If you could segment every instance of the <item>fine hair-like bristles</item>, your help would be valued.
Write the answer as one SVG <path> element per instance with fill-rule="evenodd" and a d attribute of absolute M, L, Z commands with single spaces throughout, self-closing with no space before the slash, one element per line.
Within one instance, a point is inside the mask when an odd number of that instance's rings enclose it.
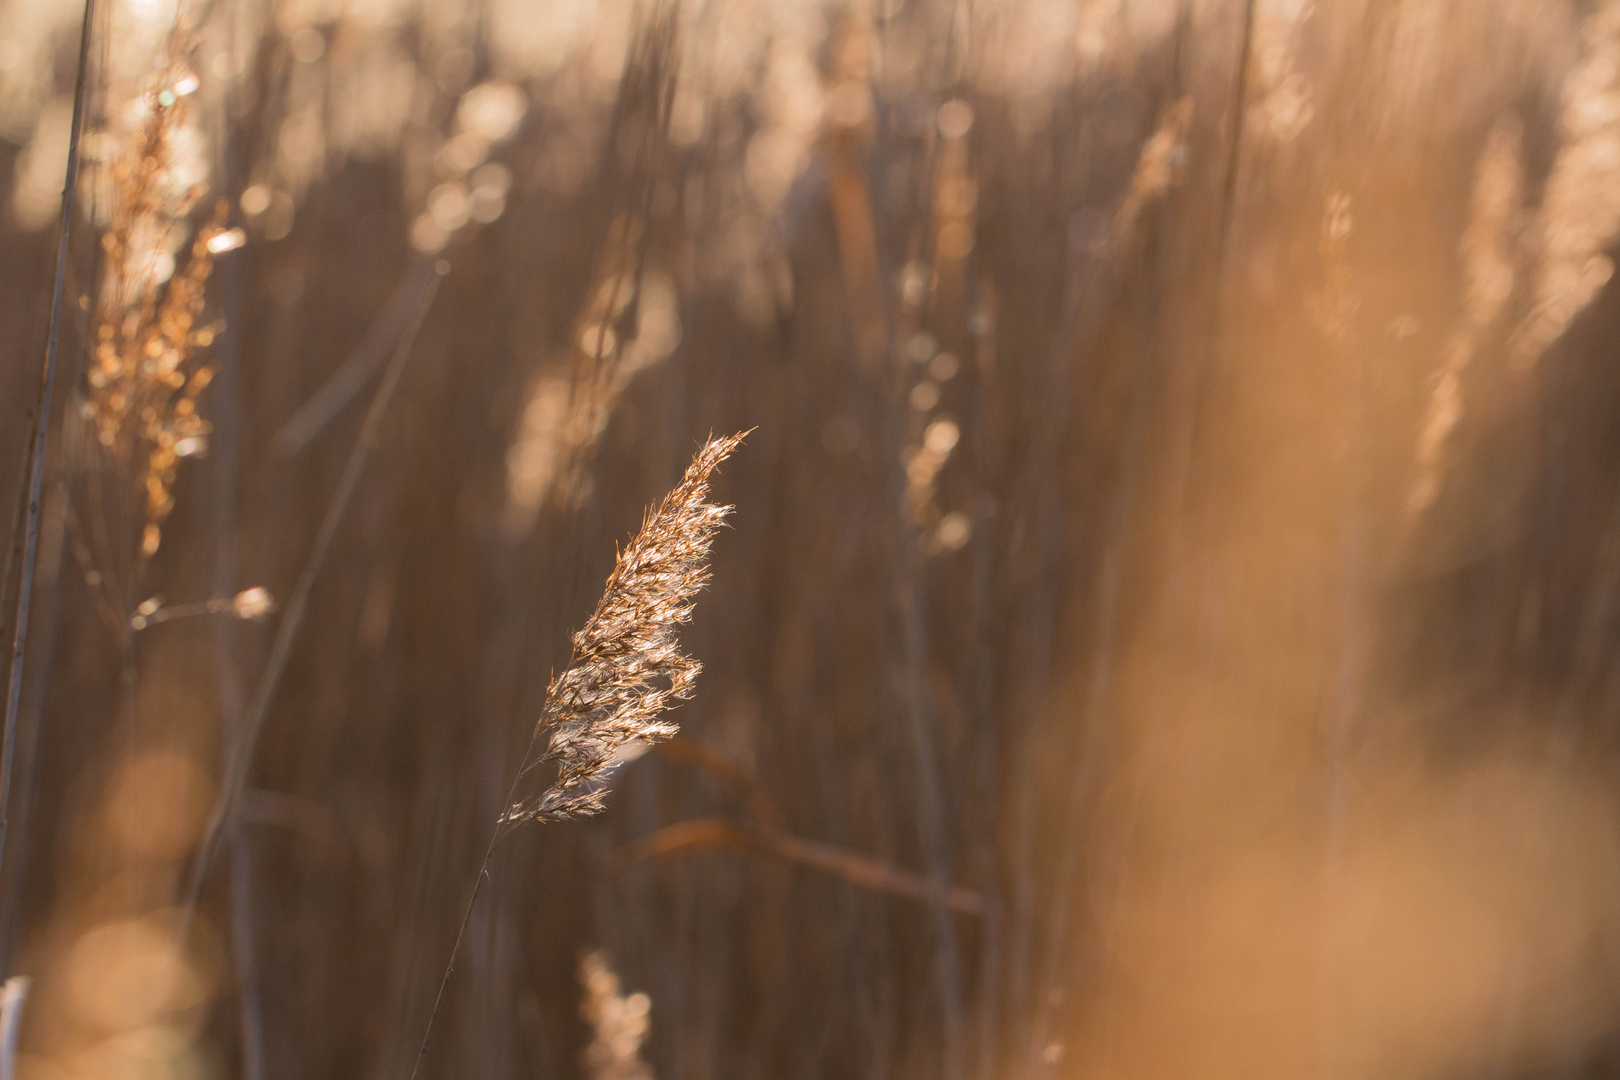
<path fill-rule="evenodd" d="M 167 245 L 207 188 L 201 181 L 187 182 L 176 145 L 187 118 L 187 99 L 199 86 L 187 63 L 188 36 L 183 24 L 177 26 L 159 77 L 141 98 L 144 116 L 109 172 L 115 194 L 107 229 L 100 238 L 106 265 L 98 302 L 85 409 L 100 444 L 140 487 L 145 509 L 140 546 L 143 557 L 156 553 L 163 524 L 173 507 L 173 489 L 180 460 L 204 452 L 211 425 L 198 414 L 198 397 L 211 381 L 216 366 L 205 353 L 217 334 L 217 327 L 200 325 L 215 256 L 241 244 L 242 231 L 227 229 L 228 204 L 221 199 L 194 235 L 185 267 L 175 268 Z"/>
<path fill-rule="evenodd" d="M 533 764 L 556 763 L 556 781 L 539 797 L 511 804 L 503 821 L 570 819 L 599 813 L 604 807 L 605 780 L 622 753 L 633 745 L 657 742 L 676 733 L 678 726 L 662 717 L 673 702 L 690 698 L 701 664 L 681 652 L 676 631 L 691 618 L 694 597 L 709 580 L 707 560 L 715 531 L 734 508 L 706 502 L 711 472 L 742 442 L 747 433 L 710 438 L 694 457 L 683 478 L 655 510 L 649 510 L 640 531 L 619 554 L 596 610 L 574 638 L 570 667 L 552 679 L 536 733 L 550 729 L 548 748 Z"/>

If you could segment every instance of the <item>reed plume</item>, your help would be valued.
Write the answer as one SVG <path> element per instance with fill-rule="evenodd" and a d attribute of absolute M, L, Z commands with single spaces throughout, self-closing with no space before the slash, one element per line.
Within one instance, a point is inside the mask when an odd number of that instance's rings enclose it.
<path fill-rule="evenodd" d="M 1132 234 L 1143 212 L 1164 197 L 1170 189 L 1179 183 L 1187 155 L 1187 140 L 1194 113 L 1193 97 L 1184 96 L 1165 109 L 1155 130 L 1141 149 L 1129 189 L 1114 215 L 1109 242 L 1117 251 Z"/>
<path fill-rule="evenodd" d="M 186 39 L 183 28 L 176 29 L 161 77 L 142 100 L 144 118 L 109 171 L 115 193 L 108 228 L 101 238 L 106 267 L 97 308 L 85 414 L 94 425 L 98 442 L 122 469 L 137 469 L 146 508 L 140 546 L 143 557 L 156 553 L 163 524 L 173 506 L 172 492 L 180 460 L 203 453 L 211 426 L 197 414 L 198 397 L 211 381 L 216 366 L 201 352 L 212 344 L 218 328 L 200 325 L 214 257 L 241 244 L 243 233 L 225 228 L 227 204 L 220 200 L 208 221 L 196 231 L 185 269 L 175 274 L 169 243 L 207 187 L 187 175 L 195 170 L 183 147 L 188 98 L 198 87 L 198 78 L 185 66 Z"/>
<path fill-rule="evenodd" d="M 599 950 L 585 955 L 580 961 L 579 976 L 584 993 L 580 1013 L 590 1026 L 594 1037 L 582 1056 L 586 1076 L 593 1080 L 653 1080 L 654 1073 L 639 1053 L 649 1030 L 650 997 L 642 992 L 623 994 L 620 978 L 603 952 Z"/>
<path fill-rule="evenodd" d="M 734 508 L 707 503 L 709 475 L 747 436 L 748 432 L 710 438 L 695 456 L 682 479 L 655 510 L 649 510 L 637 535 L 620 552 L 594 613 L 574 636 L 570 666 L 552 678 L 525 764 L 520 769 L 486 851 L 439 986 L 411 1075 L 418 1078 L 475 903 L 500 838 L 521 822 L 564 820 L 601 813 L 611 771 L 635 748 L 671 738 L 679 727 L 661 717 L 673 701 L 689 699 L 702 665 L 680 651 L 677 631 L 692 615 L 694 597 L 709 580 L 707 560 L 715 531 Z M 516 800 L 517 789 L 533 768 L 555 762 L 557 779 L 537 798 Z M 546 751 L 536 758 L 532 750 L 548 727 L 551 732 Z"/>
<path fill-rule="evenodd" d="M 572 351 L 535 379 L 527 395 L 518 432 L 507 453 L 507 502 L 504 517 L 509 536 L 525 535 L 546 505 L 567 509 L 576 507 L 588 488 L 585 468 L 619 401 L 639 374 L 667 359 L 680 339 L 680 326 L 674 285 L 665 274 L 644 271 L 639 260 L 644 224 L 638 215 L 626 214 L 614 222 L 599 258 L 592 287 L 575 323 Z M 620 321 L 634 302 L 634 324 L 626 328 Z"/>
<path fill-rule="evenodd" d="M 1434 380 L 1417 442 L 1415 478 L 1407 496 L 1407 513 L 1419 514 L 1432 505 L 1440 493 L 1447 445 L 1463 416 L 1463 376 L 1481 347 L 1481 343 L 1502 314 L 1514 291 L 1517 276 L 1515 230 L 1523 199 L 1523 133 L 1520 119 L 1510 114 L 1500 118 L 1492 128 L 1476 168 L 1470 218 L 1458 252 L 1464 271 L 1464 315 L 1448 341 L 1444 361 Z"/>
<path fill-rule="evenodd" d="M 1562 142 L 1548 179 L 1536 224 L 1540 253 L 1533 284 L 1532 309 L 1510 340 L 1510 363 L 1516 370 L 1529 371 L 1613 276 L 1614 266 L 1606 250 L 1620 234 L 1620 195 L 1613 182 L 1615 160 L 1620 151 L 1620 3 L 1608 2 L 1588 17 L 1582 28 L 1583 54 L 1565 81 L 1560 125 Z"/>
<path fill-rule="evenodd" d="M 553 785 L 537 798 L 512 803 L 502 819 L 505 824 L 529 820 L 559 820 L 593 815 L 604 809 L 605 781 L 622 754 L 635 745 L 657 742 L 676 734 L 677 725 L 661 717 L 674 701 L 690 698 L 701 664 L 680 651 L 677 629 L 691 618 L 695 594 L 709 581 L 707 562 L 714 532 L 734 508 L 707 503 L 710 473 L 741 443 L 747 432 L 707 440 L 679 483 L 646 517 L 640 531 L 619 554 L 596 610 L 574 638 L 570 667 L 551 680 L 535 737 L 550 729 L 548 748 L 528 768 L 555 762 L 559 772 Z"/>

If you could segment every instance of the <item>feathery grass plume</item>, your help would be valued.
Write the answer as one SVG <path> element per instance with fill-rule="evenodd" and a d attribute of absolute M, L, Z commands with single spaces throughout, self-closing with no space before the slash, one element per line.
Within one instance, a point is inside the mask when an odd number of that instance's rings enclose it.
<path fill-rule="evenodd" d="M 639 1053 L 649 1029 L 650 998 L 644 991 L 623 995 L 620 980 L 604 952 L 598 950 L 585 955 L 580 961 L 579 974 L 584 996 L 581 1005 L 581 1015 L 591 1027 L 593 1037 L 583 1054 L 584 1072 L 592 1080 L 653 1080 L 653 1072 Z"/>
<path fill-rule="evenodd" d="M 1417 515 L 1429 507 L 1440 493 L 1444 450 L 1463 413 L 1461 378 L 1478 350 L 1481 337 L 1494 326 L 1515 289 L 1515 226 L 1522 205 L 1523 171 L 1522 124 L 1511 113 L 1493 124 L 1476 169 L 1469 222 L 1459 247 L 1464 274 L 1464 317 L 1449 339 L 1443 364 L 1434 381 L 1416 448 L 1416 476 L 1407 496 L 1407 512 Z"/>
<path fill-rule="evenodd" d="M 205 189 L 182 144 L 188 96 L 198 88 L 198 78 L 186 68 L 186 34 L 178 27 L 159 78 L 142 99 L 143 118 L 109 171 L 114 195 L 108 226 L 101 239 L 106 264 L 97 307 L 85 416 L 94 423 L 98 442 L 111 455 L 121 477 L 138 484 L 146 502 L 140 552 L 148 557 L 158 550 L 162 525 L 173 506 L 172 491 L 180 460 L 203 452 L 210 427 L 197 413 L 197 398 L 213 378 L 214 364 L 198 353 L 213 343 L 218 329 L 199 325 L 215 256 L 241 244 L 242 232 L 225 228 L 227 204 L 219 201 L 207 223 L 197 229 L 185 269 L 176 273 L 169 243 Z"/>
<path fill-rule="evenodd" d="M 1494 122 L 1476 169 L 1469 223 L 1463 236 L 1460 252 L 1464 266 L 1466 315 L 1471 326 L 1482 331 L 1495 323 L 1513 293 L 1515 282 L 1515 232 L 1524 197 L 1523 126 L 1517 114 L 1507 113 Z"/>
<path fill-rule="evenodd" d="M 1194 104 L 1191 95 L 1179 99 L 1164 110 L 1157 127 L 1141 149 L 1131 183 L 1112 221 L 1109 243 L 1117 251 L 1131 236 L 1143 211 L 1164 197 L 1168 191 L 1179 183 L 1187 153 L 1187 139 L 1194 113 Z"/>
<path fill-rule="evenodd" d="M 1263 140 L 1279 144 L 1291 142 L 1307 128 L 1314 117 L 1313 90 L 1311 83 L 1301 69 L 1299 53 L 1305 23 L 1312 17 L 1314 4 L 1309 0 L 1284 0 L 1256 12 L 1253 27 L 1252 57 L 1250 70 L 1254 85 L 1252 100 L 1245 118 L 1251 132 Z"/>
<path fill-rule="evenodd" d="M 1515 370 L 1530 370 L 1611 277 L 1615 267 L 1605 251 L 1620 234 L 1620 189 L 1613 180 L 1620 156 L 1620 0 L 1610 0 L 1588 17 L 1582 29 L 1584 46 L 1581 58 L 1565 80 L 1560 128 L 1563 141 L 1549 176 L 1537 222 L 1540 248 L 1530 312 L 1512 338 L 1509 360 Z"/>
<path fill-rule="evenodd" d="M 1348 336 L 1359 301 L 1354 291 L 1347 248 L 1354 226 L 1353 202 L 1351 196 L 1343 191 L 1330 189 L 1326 196 L 1318 248 L 1323 264 L 1323 280 L 1321 288 L 1310 300 L 1309 305 L 1318 329 L 1328 339 L 1342 344 Z"/>
<path fill-rule="evenodd" d="M 690 619 L 695 595 L 708 581 L 707 561 L 714 533 L 733 508 L 706 502 L 710 474 L 741 442 L 747 433 L 707 440 L 679 483 L 645 519 L 641 530 L 620 553 L 595 612 L 574 638 L 570 668 L 552 679 L 536 732 L 550 728 L 549 748 L 534 763 L 557 763 L 559 776 L 540 797 L 512 804 L 502 822 L 569 819 L 601 812 L 609 772 L 631 745 L 658 742 L 675 734 L 678 726 L 660 717 L 673 701 L 689 698 L 702 665 L 680 651 L 676 630 Z"/>
<path fill-rule="evenodd" d="M 507 453 L 507 499 L 503 524 L 509 536 L 526 535 L 544 506 L 575 506 L 586 491 L 584 469 L 621 398 L 639 374 L 669 358 L 679 341 L 681 329 L 675 285 L 666 273 L 641 269 L 638 246 L 645 227 L 638 215 L 626 214 L 615 220 L 598 261 L 593 286 L 575 324 L 572 352 L 536 377 L 528 393 L 518 431 Z M 634 326 L 619 325 L 634 300 Z"/>

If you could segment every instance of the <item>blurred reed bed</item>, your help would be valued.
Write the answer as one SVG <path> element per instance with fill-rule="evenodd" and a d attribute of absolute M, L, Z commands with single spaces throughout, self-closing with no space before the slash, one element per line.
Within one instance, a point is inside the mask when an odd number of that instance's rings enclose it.
<path fill-rule="evenodd" d="M 0 908 L 9 971 L 30 974 L 18 1065 L 25 1077 L 405 1075 L 436 1011 L 424 1075 L 1130 1077 L 1606 1076 L 1614 1072 L 1616 616 L 1620 550 L 1612 296 L 1620 4 L 1569 0 L 999 0 L 993 4 L 612 0 L 109 0 L 97 8 L 69 271 L 65 397 L 55 418 Z M 737 508 L 679 648 L 706 668 L 672 738 L 617 762 L 605 813 L 511 833 L 477 861 L 617 550 L 711 432 L 753 430 L 713 495 Z M 0 7 L 2 446 L 23 447 L 44 322 L 80 5 L 18 0 Z M 434 997 L 464 909 L 465 939 L 440 1012 Z"/>

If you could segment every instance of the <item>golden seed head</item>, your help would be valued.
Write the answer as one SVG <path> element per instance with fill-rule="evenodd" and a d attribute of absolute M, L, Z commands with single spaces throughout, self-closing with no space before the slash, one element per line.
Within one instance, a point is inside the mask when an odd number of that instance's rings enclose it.
<path fill-rule="evenodd" d="M 678 628 L 691 618 L 695 595 L 708 581 L 707 563 L 714 533 L 733 508 L 706 502 L 710 474 L 741 442 L 746 433 L 709 440 L 699 451 L 682 479 L 657 508 L 648 510 L 641 530 L 620 553 L 595 612 L 574 637 L 571 666 L 551 681 L 539 726 L 550 730 L 550 742 L 540 761 L 557 764 L 558 778 L 543 794 L 510 807 L 503 821 L 566 819 L 600 813 L 610 772 L 633 747 L 673 736 L 678 727 L 662 716 L 674 702 L 690 697 L 702 665 L 679 650 Z"/>

